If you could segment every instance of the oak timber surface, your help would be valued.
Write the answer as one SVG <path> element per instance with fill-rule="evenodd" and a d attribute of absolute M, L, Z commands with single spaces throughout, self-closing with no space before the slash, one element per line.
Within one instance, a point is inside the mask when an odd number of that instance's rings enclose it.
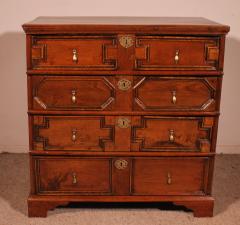
<path fill-rule="evenodd" d="M 225 33 L 229 31 L 229 26 L 223 25 L 207 19 L 200 17 L 39 17 L 34 20 L 30 22 L 23 25 L 24 31 L 33 33 L 34 31 L 43 32 L 48 32 L 52 29 L 56 32 L 63 32 L 74 28 L 76 32 L 82 30 L 82 32 L 91 32 L 91 28 L 95 27 L 95 31 L 106 30 L 130 30 L 128 26 L 131 26 L 132 31 L 140 29 L 139 31 L 142 29 L 152 31 L 157 31 L 161 30 L 169 33 L 177 30 L 180 32 L 194 31 L 193 27 L 194 28 L 198 28 L 198 32 L 209 33 Z M 31 27 L 31 31 L 29 30 Z"/>

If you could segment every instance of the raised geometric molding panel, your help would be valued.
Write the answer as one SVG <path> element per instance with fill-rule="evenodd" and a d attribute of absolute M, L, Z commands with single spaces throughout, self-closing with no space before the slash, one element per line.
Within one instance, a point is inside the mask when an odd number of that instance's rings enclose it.
<path fill-rule="evenodd" d="M 114 126 L 106 124 L 104 116 L 33 116 L 33 150 L 68 150 L 91 151 L 103 151 L 107 150 L 111 148 L 111 144 L 114 140 Z"/>
<path fill-rule="evenodd" d="M 110 80 L 108 80 L 112 78 L 107 78 L 102 76 L 96 77 L 93 76 L 89 77 L 84 76 L 80 77 L 76 77 L 68 76 L 60 77 L 47 76 L 43 77 L 33 77 L 33 109 L 56 110 L 97 110 L 99 111 L 112 109 L 112 105 L 115 99 L 115 89 Z"/>
<path fill-rule="evenodd" d="M 139 125 L 132 127 L 132 141 L 131 150 L 134 151 L 185 151 L 206 152 L 210 152 L 212 129 L 214 125 L 214 117 L 172 117 L 150 116 L 143 116 L 139 117 L 134 118 L 136 124 L 137 120 Z"/>
<path fill-rule="evenodd" d="M 84 194 L 92 194 L 96 193 L 101 194 L 111 194 L 112 187 L 111 180 L 112 160 L 108 158 L 87 159 L 83 158 L 69 158 L 63 157 L 41 158 L 40 157 L 35 160 L 36 185 L 38 194 Z M 98 173 L 98 176 L 95 175 Z"/>
<path fill-rule="evenodd" d="M 140 36 L 136 38 L 136 52 L 135 69 L 142 70 L 218 70 L 219 42 L 219 38 L 185 37 L 180 37 L 176 36 L 172 37 L 168 36 Z"/>
<path fill-rule="evenodd" d="M 116 43 L 116 38 L 111 36 L 107 37 L 99 36 L 33 36 L 32 40 L 31 61 L 32 65 L 32 69 L 37 69 L 58 70 L 62 69 L 75 70 L 113 70 L 117 69 L 116 50 L 117 52 Z"/>
<path fill-rule="evenodd" d="M 134 89 L 134 109 L 137 110 L 151 111 L 178 110 L 191 110 L 212 111 L 216 110 L 216 93 L 217 85 L 219 80 L 216 78 L 183 78 L 155 77 L 139 77 L 135 84 Z"/>

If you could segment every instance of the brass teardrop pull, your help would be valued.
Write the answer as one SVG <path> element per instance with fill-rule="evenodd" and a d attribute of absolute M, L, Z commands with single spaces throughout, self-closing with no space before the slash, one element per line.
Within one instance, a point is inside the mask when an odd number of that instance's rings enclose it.
<path fill-rule="evenodd" d="M 172 173 L 168 172 L 167 177 L 167 183 L 169 186 L 172 182 L 171 174 Z"/>
<path fill-rule="evenodd" d="M 75 184 L 77 183 L 77 177 L 75 172 L 73 172 L 72 175 L 72 183 Z"/>
<path fill-rule="evenodd" d="M 72 95 L 71 99 L 73 104 L 76 103 L 76 90 L 72 90 Z"/>
<path fill-rule="evenodd" d="M 176 50 L 174 60 L 175 60 L 175 64 L 178 64 L 180 58 L 179 55 L 179 50 Z"/>
<path fill-rule="evenodd" d="M 73 49 L 72 52 L 73 54 L 72 59 L 74 63 L 75 61 L 75 64 L 78 60 L 78 56 L 77 49 Z"/>
<path fill-rule="evenodd" d="M 176 104 L 177 100 L 176 93 L 176 91 L 172 91 L 172 103 L 175 104 Z"/>
<path fill-rule="evenodd" d="M 170 142 L 174 142 L 175 138 L 174 135 L 174 131 L 175 130 L 171 129 L 169 131 L 169 140 Z"/>
<path fill-rule="evenodd" d="M 74 129 L 72 131 L 72 141 L 75 142 L 77 138 L 77 131 L 78 130 Z"/>

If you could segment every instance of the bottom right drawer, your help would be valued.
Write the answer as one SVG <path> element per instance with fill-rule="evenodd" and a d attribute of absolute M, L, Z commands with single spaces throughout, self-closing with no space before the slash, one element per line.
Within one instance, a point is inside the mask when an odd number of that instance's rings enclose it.
<path fill-rule="evenodd" d="M 208 182 L 210 167 L 210 163 L 211 159 L 207 157 L 170 157 L 142 158 L 143 157 L 133 159 L 132 164 L 132 172 L 131 189 L 133 195 L 204 195 L 208 194 Z"/>

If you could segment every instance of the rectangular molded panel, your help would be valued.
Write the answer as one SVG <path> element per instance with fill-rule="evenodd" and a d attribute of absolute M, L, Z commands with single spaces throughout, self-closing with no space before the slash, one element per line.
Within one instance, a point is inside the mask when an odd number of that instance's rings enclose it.
<path fill-rule="evenodd" d="M 36 168 L 36 185 L 38 194 L 103 194 L 111 194 L 111 159 L 92 158 L 88 158 L 50 157 L 45 158 L 38 158 L 35 160 Z"/>
<path fill-rule="evenodd" d="M 201 157 L 195 158 L 182 158 L 173 157 L 157 158 L 150 157 L 148 158 L 135 158 L 132 163 L 132 194 L 137 195 L 202 195 L 206 194 L 207 188 L 207 181 L 209 165 L 209 159 Z"/>

